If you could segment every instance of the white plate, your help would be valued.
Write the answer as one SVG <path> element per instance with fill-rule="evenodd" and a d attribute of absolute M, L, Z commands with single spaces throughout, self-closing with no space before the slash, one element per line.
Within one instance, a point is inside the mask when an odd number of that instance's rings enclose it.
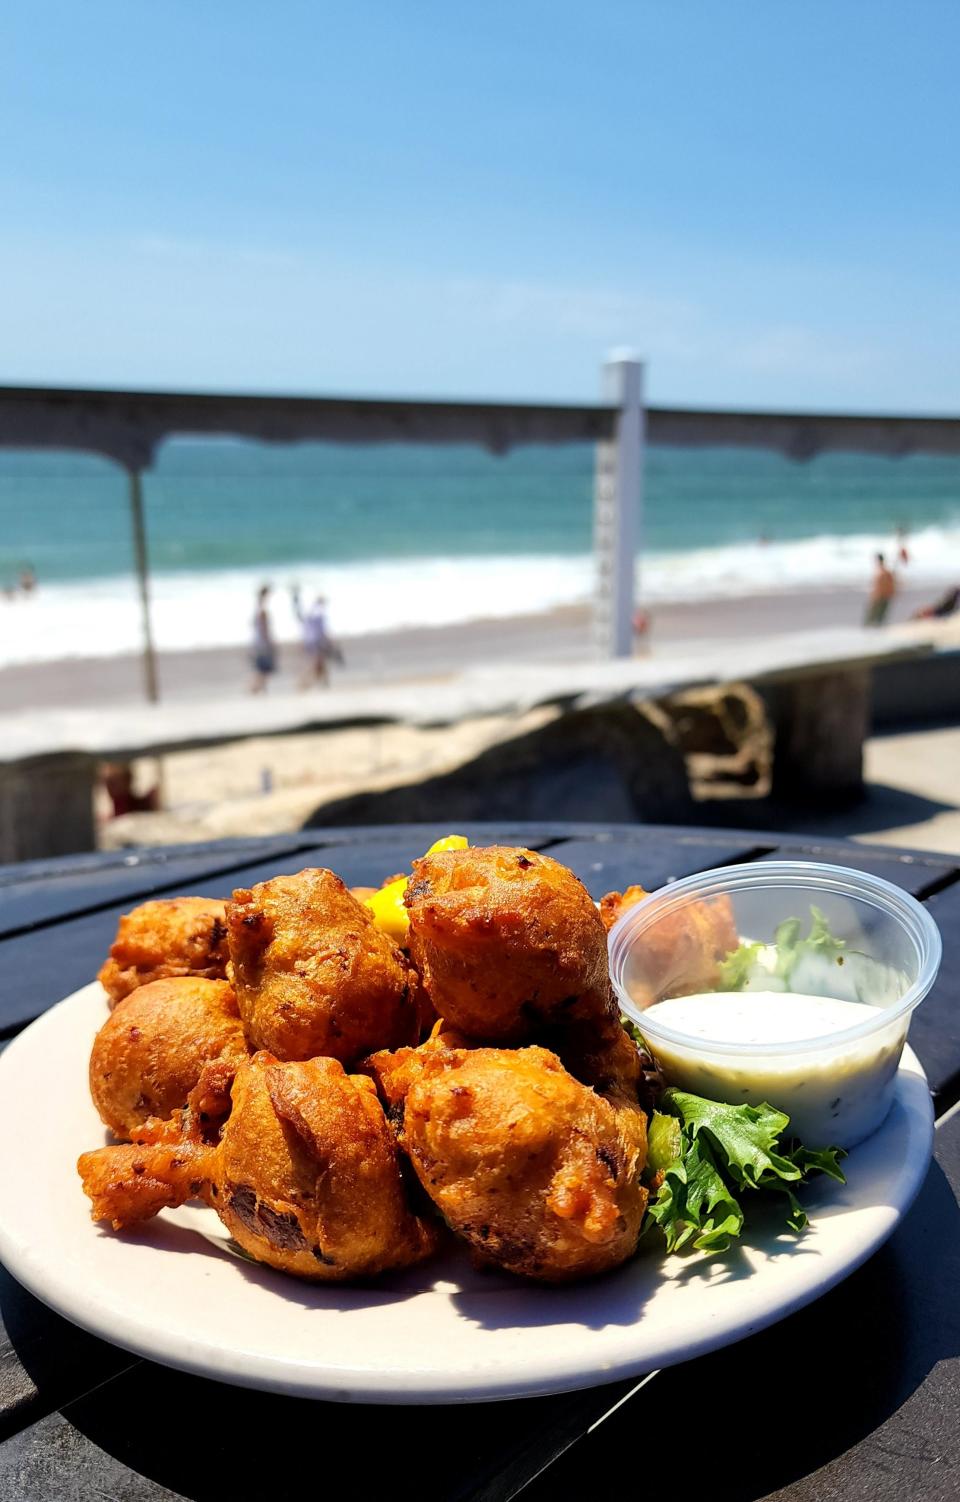
<path fill-rule="evenodd" d="M 911 1203 L 926 1173 L 932 1142 L 932 1108 L 924 1074 L 909 1048 L 899 1071 L 894 1107 L 880 1131 L 849 1154 L 846 1187 L 820 1178 L 805 1197 L 814 1224 L 803 1237 L 754 1230 L 750 1245 L 723 1257 L 667 1257 L 650 1250 L 607 1278 L 558 1290 L 475 1272 L 460 1254 L 359 1288 L 310 1285 L 231 1256 L 225 1232 L 212 1211 L 192 1206 L 164 1214 L 135 1234 L 115 1234 L 93 1225 L 75 1168 L 77 1154 L 106 1140 L 87 1091 L 87 1064 L 92 1037 L 106 1015 L 103 992 L 93 984 L 58 1004 L 20 1035 L 0 1058 L 0 1254 L 13 1274 L 37 1296 L 72 1321 L 133 1352 L 185 1370 L 241 1385 L 327 1399 L 394 1403 L 474 1401 L 560 1392 L 630 1376 L 682 1361 L 747 1336 L 810 1302 L 856 1268 L 890 1235 Z"/>

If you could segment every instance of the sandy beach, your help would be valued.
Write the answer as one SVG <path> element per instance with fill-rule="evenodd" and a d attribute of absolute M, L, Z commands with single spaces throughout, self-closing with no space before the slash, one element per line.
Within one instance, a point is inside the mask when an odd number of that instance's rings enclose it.
<path fill-rule="evenodd" d="M 586 605 L 565 607 L 549 613 L 476 621 L 442 627 L 398 630 L 352 637 L 344 642 L 345 666 L 334 669 L 334 681 L 342 685 L 442 677 L 474 662 L 582 660 L 591 655 L 589 609 Z M 865 596 L 858 590 L 836 588 L 822 591 L 770 593 L 692 603 L 660 604 L 653 613 L 648 649 L 656 654 L 699 640 L 735 640 L 817 627 L 859 625 Z M 35 708 L 111 705 L 143 702 L 142 661 L 136 654 L 96 658 L 79 657 L 0 668 L 0 713 Z M 246 653 L 240 647 L 159 653 L 158 661 L 162 698 L 182 700 L 199 699 L 237 691 L 249 678 Z M 294 687 L 303 666 L 299 647 L 292 642 L 281 647 L 281 669 L 274 682 L 279 690 Z M 929 589 L 904 589 L 893 605 L 891 622 L 901 622 L 932 597 Z"/>

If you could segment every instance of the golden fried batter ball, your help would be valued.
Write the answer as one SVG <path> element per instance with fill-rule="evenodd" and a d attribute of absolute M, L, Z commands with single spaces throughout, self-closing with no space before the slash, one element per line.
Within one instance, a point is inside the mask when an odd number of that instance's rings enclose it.
<path fill-rule="evenodd" d="M 115 1008 L 98 1033 L 92 1049 L 89 1071 L 91 1095 L 103 1122 L 119 1138 L 133 1138 L 151 1117 L 167 1118 L 184 1106 L 206 1063 L 223 1056 L 238 1061 L 248 1053 L 233 989 L 226 981 L 187 976 L 158 980 L 140 987 Z"/>
<path fill-rule="evenodd" d="M 410 951 L 437 1013 L 447 1025 L 488 1043 L 521 1043 L 545 1024 L 610 1013 L 613 1005 L 608 973 L 605 931 L 592 899 L 574 874 L 552 858 L 519 848 L 495 846 L 443 852 L 415 860 L 405 899 L 410 919 Z"/>
<path fill-rule="evenodd" d="M 227 905 L 228 942 L 240 1012 L 252 1047 L 268 1049 L 282 1060 L 302 1060 L 325 1054 L 347 1063 L 374 1049 L 415 1041 L 419 1034 L 414 992 L 415 980 L 401 951 L 376 926 L 369 910 L 353 897 L 338 877 L 326 869 L 309 869 L 292 876 L 280 876 L 249 889 L 239 889 Z"/>
<path fill-rule="evenodd" d="M 369 1078 L 347 1076 L 338 1062 L 329 1058 L 283 1064 L 264 1052 L 240 1064 L 231 1091 L 232 1107 L 218 1145 L 204 1147 L 186 1130 L 181 1143 L 107 1148 L 82 1155 L 77 1165 L 96 1220 L 110 1220 L 117 1230 L 199 1195 L 212 1205 L 236 1241 L 253 1257 L 271 1267 L 313 1280 L 340 1281 L 409 1265 L 429 1256 L 437 1242 L 437 1227 L 417 1217 L 407 1203 L 394 1139 Z"/>
<path fill-rule="evenodd" d="M 210 979 L 225 979 L 227 962 L 225 904 L 219 900 L 188 896 L 146 902 L 120 918 L 116 939 L 98 977 L 109 997 L 111 1007 L 139 986 L 165 977 L 195 975 Z"/>
<path fill-rule="evenodd" d="M 647 1005 L 668 997 L 714 990 L 719 983 L 719 965 L 740 943 L 731 902 L 727 895 L 690 904 L 660 918 L 637 940 L 637 958 L 628 981 L 630 992 L 640 1004 Z"/>
<path fill-rule="evenodd" d="M 415 1062 L 405 1050 L 399 1062 L 405 1093 L 401 1142 L 423 1186 L 452 1230 L 467 1240 L 480 1260 L 530 1278 L 554 1283 L 589 1276 L 620 1265 L 635 1250 L 647 1196 L 638 1179 L 646 1157 L 646 1116 L 637 1108 L 617 1108 L 572 1077 L 554 1054 L 540 1047 L 459 1049 L 427 1044 Z M 390 1085 L 385 1059 L 380 1068 Z"/>
<path fill-rule="evenodd" d="M 599 908 L 601 919 L 608 933 L 614 925 L 624 913 L 650 894 L 640 885 L 630 885 L 623 892 L 613 891 L 606 894 L 600 899 Z"/>
<path fill-rule="evenodd" d="M 240 1245 L 260 1260 L 303 1276 L 334 1280 L 373 1273 L 421 1261 L 436 1247 L 437 1229 L 414 1214 L 407 1202 L 394 1140 L 371 1079 L 346 1075 L 340 1062 L 328 1057 L 281 1066 L 261 1055 L 260 1065 L 240 1073 L 233 1089 L 233 1108 L 220 1145 L 217 1212 Z"/>
<path fill-rule="evenodd" d="M 442 1023 L 477 1041 L 496 1044 L 541 1043 L 559 1054 L 567 1068 L 579 1079 L 605 1093 L 617 1091 L 635 1099 L 641 1071 L 638 1050 L 623 1030 L 608 971 L 606 932 L 596 907 L 583 885 L 570 870 L 549 857 L 514 847 L 487 847 L 438 853 L 414 862 L 414 873 L 404 899 L 410 915 L 410 954 Z"/>
<path fill-rule="evenodd" d="M 411 1086 L 422 1073 L 424 1057 L 427 1053 L 469 1047 L 469 1041 L 453 1030 L 445 1030 L 442 1023 L 437 1023 L 428 1039 L 417 1047 L 405 1047 L 395 1050 L 380 1050 L 361 1061 L 358 1067 L 375 1082 L 378 1095 L 383 1102 L 387 1116 L 398 1126 L 402 1123 L 404 1101 Z"/>
<path fill-rule="evenodd" d="M 617 1097 L 636 1105 L 642 1082 L 643 1066 L 638 1046 L 624 1028 L 618 1014 L 614 1017 L 605 1017 L 596 1021 L 576 1024 L 566 1029 L 559 1027 L 544 1029 L 539 1041 L 557 1052 L 565 1066 L 575 1078 L 610 1098 Z"/>

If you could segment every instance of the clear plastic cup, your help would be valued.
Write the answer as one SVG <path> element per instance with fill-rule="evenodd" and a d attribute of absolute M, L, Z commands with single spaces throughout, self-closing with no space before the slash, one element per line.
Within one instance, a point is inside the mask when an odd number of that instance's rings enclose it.
<path fill-rule="evenodd" d="M 896 1074 L 913 1010 L 929 992 L 939 968 L 942 949 L 939 932 L 929 913 L 908 894 L 881 878 L 847 868 L 818 863 L 779 861 L 719 868 L 682 880 L 649 896 L 622 916 L 609 935 L 610 972 L 623 1012 L 636 1024 L 666 1081 L 692 1093 L 738 1104 L 767 1102 L 791 1117 L 790 1131 L 810 1146 L 853 1146 L 878 1128 L 892 1104 Z"/>

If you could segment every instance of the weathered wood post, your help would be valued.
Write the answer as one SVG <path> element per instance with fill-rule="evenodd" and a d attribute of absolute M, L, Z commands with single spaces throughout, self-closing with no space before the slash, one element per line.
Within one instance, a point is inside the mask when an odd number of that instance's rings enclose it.
<path fill-rule="evenodd" d="M 134 549 L 140 599 L 143 643 L 143 666 L 145 694 L 148 702 L 157 702 L 159 698 L 159 687 L 152 630 L 149 582 L 149 569 L 142 489 L 142 475 L 139 469 L 128 469 Z"/>
<path fill-rule="evenodd" d="M 628 353 L 614 352 L 604 365 L 604 399 L 619 408 L 612 437 L 597 444 L 594 502 L 594 548 L 596 575 L 594 606 L 594 644 L 599 655 L 608 658 L 632 656 L 635 567 L 641 536 L 643 451 L 644 447 L 643 364 Z"/>

